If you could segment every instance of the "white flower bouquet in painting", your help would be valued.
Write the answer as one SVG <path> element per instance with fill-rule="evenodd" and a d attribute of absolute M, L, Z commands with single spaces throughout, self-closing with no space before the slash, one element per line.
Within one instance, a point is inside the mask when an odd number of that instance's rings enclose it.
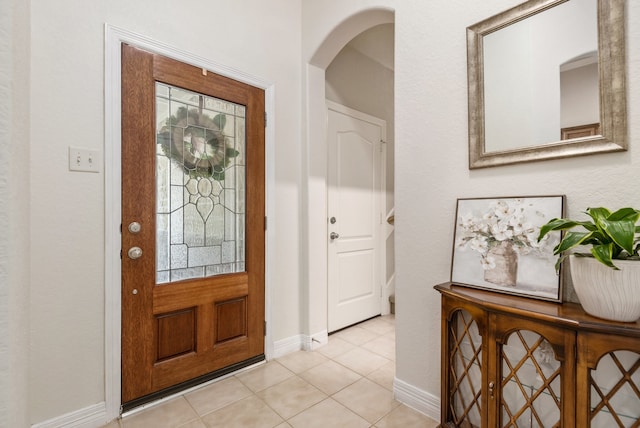
<path fill-rule="evenodd" d="M 551 263 L 554 246 L 558 239 L 558 235 L 547 235 L 541 242 L 537 240 L 540 228 L 555 212 L 549 212 L 537 207 L 538 200 L 543 198 L 502 198 L 493 199 L 459 200 L 454 251 L 454 262 L 456 252 L 471 251 L 478 255 L 474 259 L 481 269 L 481 278 L 483 282 L 505 287 L 515 287 L 518 283 L 518 267 L 520 258 L 524 256 L 541 259 Z"/>

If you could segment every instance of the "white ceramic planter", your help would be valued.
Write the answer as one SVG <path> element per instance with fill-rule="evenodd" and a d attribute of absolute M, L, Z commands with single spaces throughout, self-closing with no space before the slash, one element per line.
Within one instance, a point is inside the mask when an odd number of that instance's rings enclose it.
<path fill-rule="evenodd" d="M 640 261 L 634 261 L 614 260 L 614 264 L 621 270 L 611 269 L 591 257 L 584 257 L 570 256 L 570 268 L 573 285 L 577 296 L 585 311 L 591 315 L 610 320 L 628 322 L 634 322 L 640 318 Z"/>

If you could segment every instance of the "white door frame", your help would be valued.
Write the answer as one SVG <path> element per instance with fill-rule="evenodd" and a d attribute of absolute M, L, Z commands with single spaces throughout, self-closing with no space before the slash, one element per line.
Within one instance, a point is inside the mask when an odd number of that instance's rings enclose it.
<path fill-rule="evenodd" d="M 378 228 L 377 251 L 376 260 L 379 269 L 377 289 L 380 296 L 379 303 L 380 313 L 385 314 L 385 294 L 387 299 L 389 294 L 385 292 L 386 284 L 386 238 L 387 234 L 386 219 L 386 168 L 387 156 L 386 152 L 387 130 L 386 121 L 368 114 L 326 99 L 327 111 L 331 110 L 359 120 L 371 123 L 381 127 L 381 142 L 380 165 L 380 180 L 378 192 L 380 194 L 378 210 L 379 223 Z M 329 199 L 328 194 L 330 190 L 327 180 L 327 220 L 331 214 L 329 211 Z M 327 247 L 327 266 L 328 270 L 331 259 L 328 253 L 329 249 Z M 327 141 L 327 167 L 329 167 L 329 145 Z M 327 312 L 327 327 L 330 324 L 329 311 Z M 330 286 L 327 280 L 327 293 Z M 327 170 L 327 179 L 329 178 L 329 170 Z M 328 305 L 332 302 L 327 299 Z"/>
<path fill-rule="evenodd" d="M 107 420 L 112 420 L 120 416 L 121 398 L 121 271 L 120 263 L 121 239 L 120 233 L 121 213 L 121 44 L 125 43 L 208 70 L 233 79 L 265 90 L 265 108 L 270 123 L 274 123 L 275 114 L 274 101 L 275 87 L 273 83 L 197 56 L 149 38 L 105 23 L 105 131 L 104 152 L 105 174 L 105 218 L 105 329 L 105 403 Z M 265 261 L 265 319 L 267 323 L 265 342 L 265 357 L 270 360 L 273 351 L 273 340 L 271 328 L 271 277 L 273 273 L 273 257 L 276 232 L 275 221 L 270 221 L 266 236 Z M 274 196 L 275 172 L 272 167 L 275 154 L 275 140 L 274 125 L 269 125 L 265 130 L 266 180 L 266 216 L 275 218 L 275 200 Z"/>

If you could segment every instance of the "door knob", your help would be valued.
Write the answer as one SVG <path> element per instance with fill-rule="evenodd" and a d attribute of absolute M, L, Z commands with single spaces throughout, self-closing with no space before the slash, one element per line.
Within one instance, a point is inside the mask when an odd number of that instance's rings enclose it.
<path fill-rule="evenodd" d="M 137 259 L 141 257 L 142 255 L 142 249 L 138 247 L 133 247 L 128 250 L 128 255 L 130 259 Z"/>
<path fill-rule="evenodd" d="M 139 233 L 141 231 L 141 227 L 140 223 L 136 222 L 133 222 L 129 224 L 128 229 L 130 233 L 135 234 Z"/>
<path fill-rule="evenodd" d="M 330 239 L 334 240 L 338 238 L 339 238 L 339 234 L 335 232 L 331 232 L 330 235 Z"/>

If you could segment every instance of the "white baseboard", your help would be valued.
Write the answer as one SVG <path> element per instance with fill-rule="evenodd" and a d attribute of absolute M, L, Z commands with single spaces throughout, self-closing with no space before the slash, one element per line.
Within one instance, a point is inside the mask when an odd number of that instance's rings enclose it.
<path fill-rule="evenodd" d="M 291 337 L 280 340 L 274 342 L 273 347 L 273 358 L 278 358 L 288 354 L 302 349 L 303 335 L 290 336 Z"/>
<path fill-rule="evenodd" d="M 314 334 L 310 336 L 305 336 L 305 341 L 303 344 L 303 349 L 309 351 L 314 351 L 319 347 L 328 344 L 328 333 L 325 329 L 324 331 Z"/>
<path fill-rule="evenodd" d="M 274 342 L 273 347 L 273 358 L 278 358 L 299 350 L 312 351 L 323 345 L 328 343 L 328 335 L 327 330 L 311 335 L 304 335 L 302 334 L 293 336 Z"/>
<path fill-rule="evenodd" d="M 440 399 L 437 397 L 427 392 L 396 378 L 395 377 L 393 385 L 394 398 L 406 405 L 420 412 L 437 421 L 440 420 Z"/>
<path fill-rule="evenodd" d="M 107 423 L 106 402 L 102 402 L 95 405 L 59 416 L 49 420 L 32 425 L 32 428 L 98 428 L 103 426 Z"/>

